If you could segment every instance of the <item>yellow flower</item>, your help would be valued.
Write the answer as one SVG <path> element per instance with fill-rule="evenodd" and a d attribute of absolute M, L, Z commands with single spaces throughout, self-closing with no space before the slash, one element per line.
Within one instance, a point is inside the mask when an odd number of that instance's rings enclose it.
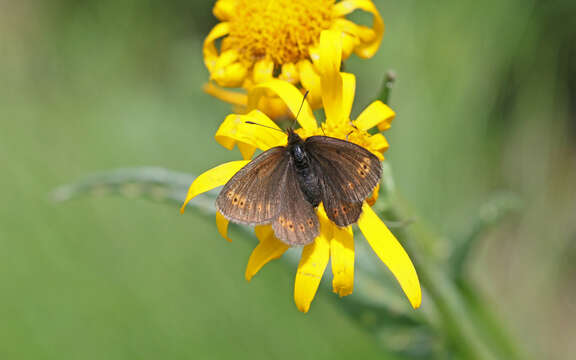
<path fill-rule="evenodd" d="M 347 59 L 353 52 L 363 58 L 371 58 L 379 47 L 384 31 L 384 24 L 378 11 L 371 0 L 345 0 L 337 2 L 333 0 L 217 0 L 213 10 L 214 14 L 221 22 L 214 27 L 206 38 L 204 44 L 204 59 L 212 81 L 216 82 L 205 85 L 205 91 L 220 99 L 236 105 L 238 110 L 244 110 L 248 101 L 245 93 L 227 91 L 220 87 L 228 87 L 250 89 L 255 85 L 277 78 L 299 86 L 310 91 L 309 100 L 314 108 L 320 107 L 320 77 L 318 71 L 319 50 L 318 46 L 320 34 L 323 30 L 330 29 L 337 32 L 342 40 L 340 58 Z M 278 99 L 268 99 L 258 107 L 273 118 L 286 113 L 286 109 Z M 373 15 L 373 26 L 369 27 L 356 24 L 345 17 L 357 9 L 365 11 Z M 221 39 L 219 47 L 214 43 Z"/>
<path fill-rule="evenodd" d="M 349 140 L 371 151 L 382 159 L 382 154 L 389 146 L 382 134 L 371 135 L 366 131 L 375 126 L 382 130 L 389 128 L 394 112 L 380 101 L 373 102 L 352 122 L 349 118 L 355 90 L 355 76 L 339 72 L 340 35 L 331 31 L 324 31 L 321 36 L 320 51 L 320 62 L 322 89 L 322 99 L 325 109 L 326 121 L 318 127 L 310 106 L 305 100 L 302 105 L 302 109 L 297 119 L 301 127 L 297 132 L 303 138 L 314 135 L 325 135 Z M 315 295 L 328 262 L 331 257 L 333 277 L 333 290 L 341 296 L 352 294 L 354 274 L 354 243 L 352 226 L 338 227 L 327 218 L 321 204 L 317 210 L 320 226 L 320 234 L 313 243 L 304 247 L 296 276 L 294 297 L 298 310 L 307 312 Z M 365 200 L 358 223 L 359 228 L 375 252 L 393 273 L 414 308 L 420 307 L 421 291 L 419 281 L 412 262 L 398 241 Z M 229 115 L 215 135 L 218 142 L 230 149 L 237 144 L 245 159 L 251 158 L 256 148 L 265 151 L 276 146 L 286 146 L 287 136 L 283 132 L 245 123 L 249 121 L 280 130 L 271 119 L 257 109 L 245 115 Z M 248 262 L 245 276 L 248 281 L 268 262 L 281 256 L 290 246 L 277 239 L 270 225 L 255 226 L 255 233 L 259 241 Z M 199 194 L 223 185 L 251 160 L 242 160 L 225 163 L 203 173 L 191 185 L 182 210 L 190 200 Z M 259 99 L 267 93 L 273 93 L 283 100 L 295 116 L 301 103 L 302 95 L 296 87 L 284 81 L 272 80 L 256 86 L 249 92 L 249 105 L 258 104 Z M 218 212 L 216 219 L 218 230 L 222 236 L 229 240 L 227 236 L 228 221 Z"/>

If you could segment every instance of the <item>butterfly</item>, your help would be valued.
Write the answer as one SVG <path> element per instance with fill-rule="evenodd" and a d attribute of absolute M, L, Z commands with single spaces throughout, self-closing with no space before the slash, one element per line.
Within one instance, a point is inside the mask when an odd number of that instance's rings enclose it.
<path fill-rule="evenodd" d="M 242 168 L 226 183 L 216 200 L 217 210 L 227 219 L 236 223 L 251 225 L 271 224 L 277 238 L 290 246 L 311 244 L 319 233 L 319 222 L 314 209 L 322 203 L 329 219 L 337 225 L 343 227 L 357 222 L 362 210 L 362 203 L 371 194 L 381 178 L 382 170 L 379 159 L 365 148 L 347 141 L 327 136 L 311 136 L 304 140 L 291 129 L 287 129 L 288 140 L 287 145 L 272 148 L 262 153 Z"/>

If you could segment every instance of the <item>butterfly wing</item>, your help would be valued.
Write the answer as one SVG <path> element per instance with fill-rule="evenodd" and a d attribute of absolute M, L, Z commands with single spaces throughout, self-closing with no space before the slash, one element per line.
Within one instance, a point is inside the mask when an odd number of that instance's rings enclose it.
<path fill-rule="evenodd" d="M 336 224 L 340 226 L 346 226 L 356 222 L 360 215 L 363 201 L 370 195 L 380 180 L 382 173 L 380 160 L 368 150 L 353 143 L 339 139 L 325 136 L 312 136 L 305 140 L 305 148 L 312 160 L 312 167 L 321 180 L 322 194 L 322 201 L 328 217 Z"/>
<path fill-rule="evenodd" d="M 293 159 L 290 159 L 286 175 L 278 190 L 278 194 L 281 205 L 281 209 L 278 215 L 272 222 L 272 226 L 276 236 L 278 238 L 289 245 L 305 245 L 311 243 L 319 235 L 319 223 L 313 207 L 306 199 L 300 187 L 295 168 L 292 163 Z"/>
<path fill-rule="evenodd" d="M 279 187 L 285 180 L 288 171 L 289 157 L 285 147 L 274 147 L 262 153 L 241 169 L 226 183 L 216 200 L 217 210 L 228 220 L 238 223 L 252 225 L 270 223 L 279 213 L 282 205 L 280 195 Z"/>

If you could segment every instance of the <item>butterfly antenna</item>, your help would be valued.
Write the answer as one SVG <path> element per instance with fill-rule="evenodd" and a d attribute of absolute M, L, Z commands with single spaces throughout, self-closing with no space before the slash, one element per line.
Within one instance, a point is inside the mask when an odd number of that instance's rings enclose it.
<path fill-rule="evenodd" d="M 293 127 L 301 111 L 306 98 L 309 93 L 309 90 L 307 90 L 304 95 L 298 111 L 291 125 L 293 125 L 290 127 Z"/>
<path fill-rule="evenodd" d="M 283 133 L 285 132 L 280 129 L 276 128 L 262 124 L 257 123 L 250 121 L 246 121 L 243 123 L 249 124 L 261 126 L 267 128 L 274 130 L 279 131 Z"/>

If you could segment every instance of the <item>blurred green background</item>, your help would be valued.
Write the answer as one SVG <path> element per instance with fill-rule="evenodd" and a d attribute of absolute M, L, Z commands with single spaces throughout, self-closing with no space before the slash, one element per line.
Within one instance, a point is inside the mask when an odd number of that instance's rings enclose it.
<path fill-rule="evenodd" d="M 231 245 L 218 237 L 214 223 L 198 216 L 179 216 L 177 207 L 115 197 L 89 198 L 58 205 L 49 202 L 49 191 L 92 172 L 130 166 L 154 165 L 196 174 L 238 156 L 216 145 L 211 136 L 230 109 L 200 90 L 208 76 L 202 61 L 201 41 L 216 21 L 211 14 L 212 1 L 88 0 L 14 1 L 0 0 L 0 161 L 2 168 L 0 219 L 0 353 L 1 359 L 221 359 L 230 357 L 257 359 L 319 359 L 386 358 L 385 341 L 377 341 L 340 310 L 342 302 L 326 289 L 321 289 L 308 315 L 298 313 L 292 299 L 294 266 L 280 261 L 271 264 L 249 284 L 243 280 L 244 268 L 256 240 L 235 230 Z M 388 135 L 391 146 L 388 157 L 403 195 L 417 209 L 421 219 L 449 239 L 467 231 L 478 209 L 492 193 L 505 189 L 521 195 L 525 208 L 489 234 L 476 249 L 473 260 L 474 275 L 513 336 L 534 358 L 567 359 L 576 351 L 576 189 L 576 4 L 573 0 L 375 1 L 386 23 L 387 32 L 378 55 L 367 61 L 351 58 L 346 69 L 358 75 L 355 115 L 377 95 L 385 70 L 394 69 L 399 76 L 390 101 L 398 115 Z"/>

